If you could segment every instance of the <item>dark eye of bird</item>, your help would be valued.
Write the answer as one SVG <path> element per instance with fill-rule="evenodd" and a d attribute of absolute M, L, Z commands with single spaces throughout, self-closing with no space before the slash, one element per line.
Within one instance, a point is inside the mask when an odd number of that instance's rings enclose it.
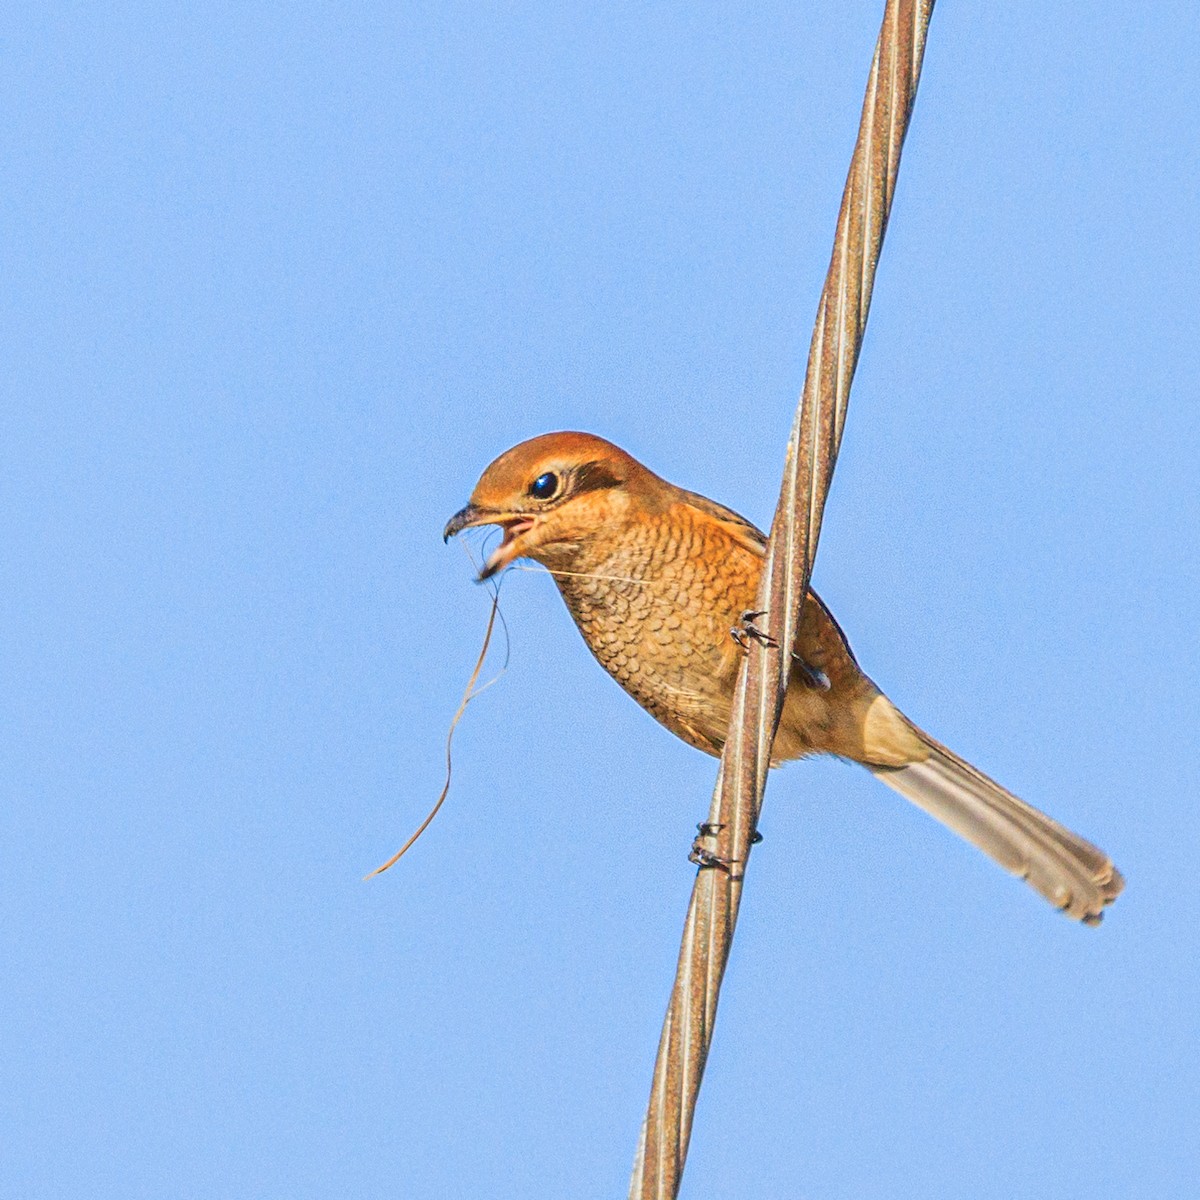
<path fill-rule="evenodd" d="M 550 499 L 556 492 L 558 488 L 558 475 L 549 472 L 541 475 L 535 479 L 528 489 L 531 496 L 540 500 Z"/>

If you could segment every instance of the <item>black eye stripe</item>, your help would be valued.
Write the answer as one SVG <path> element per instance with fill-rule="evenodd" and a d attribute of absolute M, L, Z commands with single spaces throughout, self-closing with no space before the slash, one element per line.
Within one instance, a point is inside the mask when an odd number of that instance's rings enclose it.
<path fill-rule="evenodd" d="M 599 462 L 590 462 L 584 464 L 575 472 L 573 489 L 576 493 L 597 490 L 601 490 L 617 486 L 622 482 L 611 470 L 606 464 Z"/>

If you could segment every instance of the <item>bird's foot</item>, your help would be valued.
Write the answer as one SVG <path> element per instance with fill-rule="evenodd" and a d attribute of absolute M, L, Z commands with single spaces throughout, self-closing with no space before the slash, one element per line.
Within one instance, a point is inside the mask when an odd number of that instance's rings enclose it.
<path fill-rule="evenodd" d="M 738 625 L 730 629 L 730 636 L 744 651 L 748 651 L 750 642 L 754 641 L 765 647 L 774 648 L 779 644 L 754 622 L 767 614 L 764 610 L 742 612 Z M 824 691 L 828 691 L 831 685 L 828 675 L 822 670 L 810 664 L 793 651 L 792 658 L 801 674 L 809 685 Z"/>
<path fill-rule="evenodd" d="M 723 823 L 702 822 L 697 825 L 698 835 L 694 841 L 688 857 L 689 861 L 701 868 L 717 868 L 732 874 L 735 860 L 728 859 L 713 852 L 701 844 L 702 839 L 716 837 L 721 829 L 725 827 Z M 762 842 L 764 836 L 756 829 L 750 836 L 750 845 L 756 845 Z"/>
<path fill-rule="evenodd" d="M 688 861 L 702 868 L 716 868 L 733 875 L 733 862 L 702 847 L 698 843 L 693 845 L 688 857 Z"/>
<path fill-rule="evenodd" d="M 755 624 L 756 619 L 765 615 L 765 610 L 753 611 L 748 610 L 742 613 L 738 624 L 731 628 L 730 633 L 731 638 L 744 650 L 748 650 L 750 641 L 754 641 L 766 647 L 777 647 L 777 642 Z"/>

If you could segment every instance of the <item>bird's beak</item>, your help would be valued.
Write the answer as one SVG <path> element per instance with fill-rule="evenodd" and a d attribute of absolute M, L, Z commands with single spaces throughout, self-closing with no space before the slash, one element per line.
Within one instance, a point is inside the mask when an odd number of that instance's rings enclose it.
<path fill-rule="evenodd" d="M 445 544 L 464 529 L 487 523 L 489 514 L 473 505 L 468 504 L 451 517 L 443 530 L 443 540 Z"/>
<path fill-rule="evenodd" d="M 443 536 L 445 542 L 467 528 L 491 524 L 503 527 L 504 534 L 501 544 L 488 558 L 479 574 L 479 581 L 487 580 L 523 553 L 522 536 L 534 527 L 534 518 L 528 514 L 510 513 L 490 510 L 468 504 L 451 518 L 445 526 Z"/>

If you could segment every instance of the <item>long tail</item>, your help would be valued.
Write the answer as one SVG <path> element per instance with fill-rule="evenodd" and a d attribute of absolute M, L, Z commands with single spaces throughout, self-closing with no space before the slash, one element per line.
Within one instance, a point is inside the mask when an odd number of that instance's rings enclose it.
<path fill-rule="evenodd" d="M 1101 923 L 1103 909 L 1120 894 L 1125 881 L 1107 854 L 1012 794 L 916 727 L 910 726 L 930 752 L 927 760 L 900 767 L 869 767 L 880 780 L 963 837 L 1009 871 L 1022 878 L 1067 915 L 1092 926 Z"/>

